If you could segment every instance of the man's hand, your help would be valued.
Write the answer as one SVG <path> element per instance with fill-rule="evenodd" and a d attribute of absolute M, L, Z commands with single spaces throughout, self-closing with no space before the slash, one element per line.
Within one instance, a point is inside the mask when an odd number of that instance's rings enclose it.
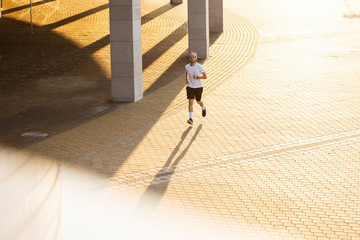
<path fill-rule="evenodd" d="M 189 84 L 189 79 L 186 79 L 185 83 L 188 84 Z"/>
<path fill-rule="evenodd" d="M 195 79 L 199 79 L 197 75 L 193 75 L 194 80 Z"/>

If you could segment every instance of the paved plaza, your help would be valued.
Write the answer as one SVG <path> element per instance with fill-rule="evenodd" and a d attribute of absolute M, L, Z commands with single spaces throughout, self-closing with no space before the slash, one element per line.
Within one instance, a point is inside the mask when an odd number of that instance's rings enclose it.
<path fill-rule="evenodd" d="M 187 0 L 182 4 L 170 4 L 168 0 L 141 0 L 142 24 L 143 78 L 144 99 L 134 103 L 112 103 L 110 93 L 110 52 L 108 2 L 101 0 L 77 0 L 35 1 L 33 8 L 33 34 L 29 22 L 28 1 L 5 1 L 0 23 L 1 67 L 1 87 L 0 144 L 61 161 L 63 184 L 63 239 L 344 239 L 360 239 L 360 3 L 355 1 L 307 0 L 224 0 L 224 33 L 210 35 L 210 57 L 200 61 L 209 76 L 204 82 L 204 102 L 207 107 L 207 116 L 202 118 L 200 106 L 194 106 L 194 126 L 187 125 L 188 114 L 184 80 L 184 67 L 187 62 Z M 36 137 L 25 133 L 40 133 Z"/>

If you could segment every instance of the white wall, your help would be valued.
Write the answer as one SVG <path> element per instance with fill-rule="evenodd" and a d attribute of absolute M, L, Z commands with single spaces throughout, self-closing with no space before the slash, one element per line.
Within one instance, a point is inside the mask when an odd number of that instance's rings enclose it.
<path fill-rule="evenodd" d="M 59 240 L 62 238 L 61 219 L 61 191 L 60 168 L 57 161 L 17 152 L 0 146 L 0 239 L 9 240 L 40 240 L 44 239 Z"/>

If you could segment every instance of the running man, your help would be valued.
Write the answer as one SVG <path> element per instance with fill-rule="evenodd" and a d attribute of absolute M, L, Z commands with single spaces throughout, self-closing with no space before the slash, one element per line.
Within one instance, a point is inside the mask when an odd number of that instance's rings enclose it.
<path fill-rule="evenodd" d="M 206 108 L 204 104 L 201 100 L 202 97 L 203 87 L 201 80 L 202 79 L 206 79 L 207 77 L 205 70 L 201 64 L 197 63 L 197 53 L 192 51 L 189 55 L 189 62 L 190 63 L 185 66 L 186 74 L 186 81 L 185 81 L 187 85 L 186 89 L 187 93 L 187 98 L 189 101 L 189 114 L 190 118 L 186 121 L 191 125 L 193 125 L 193 110 L 194 100 L 195 98 L 197 102 L 202 108 L 202 116 L 205 117 L 206 115 Z"/>

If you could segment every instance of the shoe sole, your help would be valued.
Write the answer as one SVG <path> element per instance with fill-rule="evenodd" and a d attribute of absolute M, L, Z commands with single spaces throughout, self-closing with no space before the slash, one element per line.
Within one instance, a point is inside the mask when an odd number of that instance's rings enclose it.
<path fill-rule="evenodd" d="M 193 125 L 193 122 L 192 122 L 188 120 L 187 123 L 191 125 Z"/>

